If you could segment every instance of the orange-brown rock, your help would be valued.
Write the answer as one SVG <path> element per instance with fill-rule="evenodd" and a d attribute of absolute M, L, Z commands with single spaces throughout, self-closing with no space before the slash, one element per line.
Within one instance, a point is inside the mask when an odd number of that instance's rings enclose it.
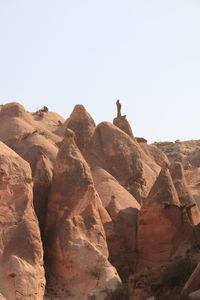
<path fill-rule="evenodd" d="M 113 222 L 108 221 L 104 222 L 104 226 L 108 245 L 109 253 L 109 259 L 111 263 L 115 266 L 118 271 L 121 278 L 126 281 L 129 276 L 134 270 L 134 261 L 136 257 L 135 253 L 136 249 L 136 237 L 137 217 L 140 207 L 139 203 L 136 200 L 131 194 L 118 183 L 116 179 L 107 172 L 99 167 L 95 167 L 92 171 L 95 187 L 102 201 L 103 206 L 105 207 L 112 221 Z"/>
<path fill-rule="evenodd" d="M 193 228 L 186 213 L 182 208 L 175 188 L 171 177 L 167 167 L 163 167 L 142 208 L 139 214 L 138 221 L 138 234 L 137 238 L 138 242 L 138 263 L 137 270 L 141 270 L 145 268 L 155 266 L 153 265 L 164 263 L 174 256 L 179 255 L 184 255 L 189 248 L 191 248 L 191 241 L 193 237 Z"/>
<path fill-rule="evenodd" d="M 116 126 L 108 122 L 102 122 L 97 127 L 92 138 L 90 146 L 90 153 L 92 153 L 93 159 L 89 162 L 93 166 L 100 166 L 107 171 L 118 180 L 121 185 L 123 186 L 140 202 L 141 198 L 145 197 L 153 184 L 160 169 L 153 159 L 144 153 L 138 143 L 136 142 Z"/>
<path fill-rule="evenodd" d="M 38 300 L 43 298 L 45 283 L 43 265 L 43 253 L 41 240 L 39 230 L 38 222 L 33 209 L 32 182 L 31 171 L 28 163 L 21 158 L 13 151 L 0 141 L 0 293 L 6 300 L 23 299 L 33 299 Z"/>
<path fill-rule="evenodd" d="M 41 152 L 38 152 L 38 155 L 36 159 L 35 164 L 33 168 L 33 180 L 34 186 L 33 184 L 34 205 L 35 211 L 38 218 L 41 233 L 43 238 L 44 229 L 45 223 L 48 204 L 48 197 L 52 181 L 53 171 L 53 167 L 52 163 L 48 158 L 46 155 Z"/>
<path fill-rule="evenodd" d="M 73 130 L 76 136 L 76 143 L 80 150 L 83 155 L 87 158 L 88 151 L 88 147 L 92 136 L 95 130 L 96 126 L 94 121 L 89 113 L 88 113 L 83 105 L 76 105 L 73 110 L 70 116 L 65 122 L 58 130 L 57 133 L 61 134 L 65 132 L 66 128 Z"/>
<path fill-rule="evenodd" d="M 126 118 L 125 114 L 124 116 L 122 116 L 114 118 L 113 123 L 116 126 L 126 133 L 127 135 L 135 140 L 131 127 L 127 119 Z"/>
<path fill-rule="evenodd" d="M 194 198 L 197 204 L 199 209 L 200 209 L 200 168 L 193 168 L 193 169 L 186 171 L 185 174 L 186 180 L 188 184 Z"/>
<path fill-rule="evenodd" d="M 10 147 L 29 163 L 31 167 L 34 180 L 34 205 L 36 213 L 40 223 L 41 230 L 43 230 L 44 217 L 45 213 L 46 201 L 48 192 L 48 188 L 51 183 L 51 174 L 52 170 L 49 170 L 49 166 L 44 166 L 44 164 L 50 165 L 54 163 L 58 149 L 56 145 L 57 142 L 61 141 L 61 138 L 55 134 L 53 132 L 58 125 L 54 124 L 54 118 L 56 122 L 59 117 L 56 113 L 46 112 L 44 117 L 42 119 L 36 114 L 27 112 L 21 104 L 17 103 L 8 103 L 10 104 L 3 105 L 0 114 L 0 140 L 1 140 Z M 39 161 L 41 153 L 43 154 L 44 162 L 43 167 L 38 165 L 43 163 Z M 43 172 L 43 175 L 40 173 Z"/>
<path fill-rule="evenodd" d="M 197 207 L 195 199 L 194 199 L 189 187 L 187 184 L 184 174 L 184 171 L 181 163 L 177 162 L 174 162 L 170 167 L 170 171 L 179 199 L 180 202 L 183 208 L 185 209 L 190 221 L 192 225 L 198 225 L 200 221 L 200 215 L 198 207 Z"/>
<path fill-rule="evenodd" d="M 80 152 L 75 142 L 75 134 L 67 128 L 65 137 L 58 153 L 54 170 L 52 187 L 49 198 L 47 221 L 46 225 L 47 261 L 52 274 L 59 279 L 66 291 L 65 296 L 70 297 L 67 299 L 87 299 L 91 295 L 95 295 L 99 299 L 103 299 L 103 291 L 107 287 L 114 288 L 119 280 L 117 273 L 113 266 L 107 261 L 108 253 L 105 232 L 102 224 L 101 217 L 109 219 L 94 188 L 93 182 L 89 167 Z M 60 299 L 62 294 L 59 294 Z"/>
<path fill-rule="evenodd" d="M 140 142 L 139 144 L 142 150 L 147 156 L 152 158 L 155 163 L 161 167 L 163 167 L 165 165 L 169 165 L 170 163 L 167 157 L 164 152 L 163 152 L 157 147 L 153 145 L 150 145 L 144 142 Z"/>
<path fill-rule="evenodd" d="M 199 289 L 200 289 L 200 263 L 199 263 L 189 278 L 185 284 L 183 288 L 183 292 L 190 293 L 195 291 Z"/>
<path fill-rule="evenodd" d="M 200 176 L 199 177 L 200 171 L 200 140 L 190 140 L 188 141 L 177 141 L 173 143 L 172 142 L 164 143 L 155 143 L 156 146 L 160 148 L 163 152 L 165 152 L 171 162 L 181 162 L 183 166 L 186 179 L 187 182 L 190 188 L 192 194 L 199 208 L 200 208 Z"/>

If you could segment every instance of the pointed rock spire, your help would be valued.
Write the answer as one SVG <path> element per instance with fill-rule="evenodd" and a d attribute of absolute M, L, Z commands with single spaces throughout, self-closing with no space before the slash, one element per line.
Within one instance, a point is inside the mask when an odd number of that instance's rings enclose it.
<path fill-rule="evenodd" d="M 150 192 L 147 198 L 146 203 L 147 206 L 154 204 L 163 204 L 166 206 L 170 205 L 174 205 L 180 207 L 180 204 L 178 196 L 171 177 L 169 170 L 167 166 L 163 166 L 161 170 L 159 175 Z"/>
<path fill-rule="evenodd" d="M 45 234 L 47 242 L 47 260 L 49 264 L 51 273 L 56 277 L 61 278 L 65 288 L 68 292 L 63 299 L 67 298 L 69 292 L 74 295 L 74 299 L 88 299 L 89 295 L 94 292 L 97 299 L 102 291 L 109 287 L 107 282 L 112 282 L 114 288 L 120 280 L 115 269 L 108 261 L 108 251 L 105 233 L 102 222 L 101 217 L 108 217 L 94 186 L 90 169 L 75 142 L 76 138 L 74 132 L 67 127 L 65 136 L 58 153 L 56 160 L 53 177 L 52 185 L 49 197 L 47 218 Z M 98 290 L 93 291 L 98 277 Z M 95 268 L 98 268 L 99 272 L 93 276 Z M 62 299 L 61 294 L 58 299 Z"/>
<path fill-rule="evenodd" d="M 70 116 L 66 121 L 64 125 L 68 128 L 73 130 L 76 136 L 76 143 L 83 155 L 87 153 L 87 148 L 91 138 L 95 130 L 96 126 L 94 121 L 90 114 L 87 111 L 83 105 L 76 105 L 73 110 Z"/>

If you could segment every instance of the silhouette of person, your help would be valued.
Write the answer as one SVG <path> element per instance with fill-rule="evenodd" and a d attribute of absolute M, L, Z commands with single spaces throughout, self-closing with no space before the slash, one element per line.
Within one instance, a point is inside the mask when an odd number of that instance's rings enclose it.
<path fill-rule="evenodd" d="M 121 105 L 119 101 L 119 98 L 116 102 L 117 108 L 117 117 L 121 117 Z"/>

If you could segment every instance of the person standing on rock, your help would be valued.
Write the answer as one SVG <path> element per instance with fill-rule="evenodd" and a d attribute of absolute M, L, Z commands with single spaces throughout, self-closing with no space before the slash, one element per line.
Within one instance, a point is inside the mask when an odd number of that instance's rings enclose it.
<path fill-rule="evenodd" d="M 121 116 L 121 105 L 119 101 L 119 98 L 116 102 L 117 108 L 117 117 L 120 118 Z"/>

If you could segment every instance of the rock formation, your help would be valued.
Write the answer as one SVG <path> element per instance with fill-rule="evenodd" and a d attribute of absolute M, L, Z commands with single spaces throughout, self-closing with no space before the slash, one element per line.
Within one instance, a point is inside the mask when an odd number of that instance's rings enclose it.
<path fill-rule="evenodd" d="M 65 137 L 58 153 L 54 170 L 52 187 L 50 192 L 46 227 L 47 259 L 51 272 L 55 277 L 60 279 L 67 292 L 66 296 L 70 299 L 87 299 L 91 295 L 95 295 L 98 299 L 102 299 L 105 288 L 115 288 L 116 284 L 120 281 L 116 271 L 107 260 L 108 252 L 105 234 L 101 220 L 100 213 L 103 209 L 101 202 L 94 188 L 90 170 L 88 166 L 75 143 L 75 134 L 67 128 Z M 109 222 L 109 217 L 107 216 Z"/>
<path fill-rule="evenodd" d="M 117 107 L 117 117 L 113 119 L 113 124 L 119 128 L 123 131 L 129 136 L 133 139 L 135 140 L 135 138 L 134 138 L 132 130 L 130 125 L 126 118 L 126 115 L 123 115 L 122 117 L 121 110 L 121 105 L 118 99 L 116 103 Z"/>
<path fill-rule="evenodd" d="M 140 207 L 139 203 L 136 200 L 131 194 L 118 183 L 116 179 L 103 169 L 96 167 L 92 171 L 95 187 L 102 201 L 103 206 L 105 207 L 112 221 L 108 222 L 104 222 L 104 225 L 109 252 L 109 259 L 113 266 L 114 265 L 119 273 L 121 278 L 126 282 L 130 274 L 134 272 L 134 266 L 136 247 L 137 218 Z"/>
<path fill-rule="evenodd" d="M 168 169 L 167 167 L 163 167 L 145 202 L 143 207 L 141 209 L 138 220 L 138 263 L 137 270 L 142 270 L 148 267 L 150 267 L 166 262 L 173 257 L 179 255 L 184 255 L 191 246 L 191 240 L 193 236 L 193 228 L 189 221 L 188 217 L 185 211 L 181 208 L 181 204 Z"/>
<path fill-rule="evenodd" d="M 120 184 L 124 187 L 140 202 L 142 198 L 145 198 L 155 180 L 160 168 L 151 157 L 147 156 L 136 142 L 116 126 L 108 122 L 101 122 L 96 128 L 93 136 L 92 137 L 89 151 L 94 156 L 90 163 L 92 165 L 99 165 L 117 179 Z"/>
<path fill-rule="evenodd" d="M 128 293 L 123 284 L 128 284 L 131 293 L 139 300 L 143 300 L 151 296 L 179 296 L 184 284 L 175 286 L 174 290 L 169 288 L 165 293 L 164 288 L 159 287 L 159 280 L 153 283 L 153 276 L 163 270 L 180 256 L 182 261 L 189 257 L 193 261 L 199 262 L 200 237 L 199 211 L 200 203 L 200 141 L 173 142 L 156 143 L 150 146 L 145 138 L 135 138 L 126 116 L 122 114 L 119 99 L 117 103 L 117 116 L 112 123 L 102 122 L 96 126 L 94 121 L 83 105 L 76 105 L 69 117 L 65 120 L 45 106 L 33 113 L 27 112 L 21 104 L 11 103 L 0 106 L 0 198 L 0 299 L 12 300 L 19 299 L 69 300 L 110 299 L 115 296 L 119 299 L 128 299 Z M 190 292 L 198 288 L 199 266 L 186 284 L 184 291 Z M 43 259 L 43 249 L 45 270 L 46 284 L 44 278 Z M 190 271 L 187 279 L 193 270 L 189 264 Z"/>
<path fill-rule="evenodd" d="M 79 149 L 86 159 L 88 156 L 88 149 L 91 138 L 95 130 L 96 126 L 94 121 L 90 115 L 86 110 L 83 105 L 76 105 L 73 110 L 73 111 L 70 116 L 65 122 L 61 128 L 56 133 L 60 133 L 67 128 L 68 128 L 73 130 L 76 136 L 76 143 Z"/>
<path fill-rule="evenodd" d="M 39 229 L 38 222 L 33 209 L 32 186 L 32 182 L 31 171 L 29 165 L 13 151 L 0 141 L 0 230 L 0 293 L 6 300 L 23 299 L 33 299 L 38 300 L 43 298 L 45 283 L 43 265 L 43 252 Z"/>
<path fill-rule="evenodd" d="M 184 174 L 184 171 L 182 165 L 178 162 L 174 162 L 170 167 L 170 171 L 179 199 L 180 202 L 183 208 L 184 209 L 185 209 L 189 219 L 192 225 L 198 225 L 200 221 L 200 217 L 199 210 L 196 203 L 195 199 L 193 197 L 189 187 L 187 184 Z"/>
<path fill-rule="evenodd" d="M 199 208 L 200 208 L 200 140 L 192 140 L 188 141 L 184 141 L 169 142 L 155 143 L 155 145 L 163 151 L 168 157 L 171 162 L 181 162 L 183 166 L 184 170 L 184 174 L 192 194 Z"/>

